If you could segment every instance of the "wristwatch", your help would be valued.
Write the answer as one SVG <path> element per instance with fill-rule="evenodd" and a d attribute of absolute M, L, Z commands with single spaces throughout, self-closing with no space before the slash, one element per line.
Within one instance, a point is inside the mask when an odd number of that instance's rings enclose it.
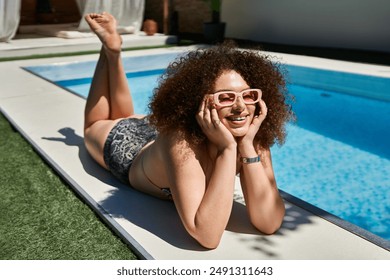
<path fill-rule="evenodd" d="M 242 163 L 248 164 L 253 163 L 260 162 L 261 158 L 260 159 L 260 155 L 256 156 L 258 157 L 247 158 L 249 157 L 241 157 L 240 160 Z"/>

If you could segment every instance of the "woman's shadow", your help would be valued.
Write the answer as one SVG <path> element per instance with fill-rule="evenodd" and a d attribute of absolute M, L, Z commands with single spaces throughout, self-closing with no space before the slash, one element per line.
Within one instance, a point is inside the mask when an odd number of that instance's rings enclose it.
<path fill-rule="evenodd" d="M 185 230 L 176 211 L 174 204 L 170 201 L 166 201 L 149 196 L 133 189 L 128 186 L 123 184 L 112 176 L 111 173 L 103 168 L 92 159 L 85 147 L 83 137 L 77 134 L 73 128 L 67 127 L 57 130 L 64 137 L 41 137 L 46 140 L 61 142 L 68 146 L 78 147 L 78 156 L 86 173 L 113 187 L 109 191 L 109 196 L 104 200 L 99 202 L 100 207 L 110 215 L 111 217 L 125 219 L 159 237 L 172 245 L 183 249 L 201 251 L 205 250 L 196 241 L 191 238 Z"/>
<path fill-rule="evenodd" d="M 110 172 L 104 169 L 93 160 L 85 148 L 83 137 L 76 134 L 73 128 L 66 127 L 57 131 L 64 137 L 42 137 L 42 139 L 61 142 L 68 146 L 78 147 L 78 155 L 84 169 L 88 174 L 113 187 L 108 198 L 98 203 L 113 218 L 125 219 L 157 236 L 171 245 L 187 250 L 204 251 L 205 249 L 189 236 L 184 227 L 177 212 L 173 202 L 161 200 L 139 192 L 120 182 L 113 177 Z M 267 236 L 262 234 L 253 227 L 250 222 L 247 213 L 246 208 L 242 203 L 244 199 L 236 194 L 232 212 L 227 228 L 227 230 L 241 235 L 241 241 L 245 243 L 254 238 L 259 247 L 253 249 L 261 251 L 271 257 L 275 257 L 272 251 L 272 240 Z M 286 210 L 286 214 L 285 221 L 277 234 L 282 235 L 289 231 L 294 230 L 301 224 L 311 223 L 307 216 L 296 211 L 296 207 L 290 205 Z"/>
<path fill-rule="evenodd" d="M 76 134 L 74 129 L 69 127 L 64 127 L 57 131 L 65 137 L 42 137 L 42 139 L 52 141 L 62 142 L 68 146 L 73 146 L 78 148 L 78 154 L 79 158 L 84 170 L 90 175 L 95 177 L 104 183 L 112 185 L 115 182 L 109 172 L 97 164 L 91 157 L 87 151 L 84 144 L 84 138 L 81 136 Z"/>

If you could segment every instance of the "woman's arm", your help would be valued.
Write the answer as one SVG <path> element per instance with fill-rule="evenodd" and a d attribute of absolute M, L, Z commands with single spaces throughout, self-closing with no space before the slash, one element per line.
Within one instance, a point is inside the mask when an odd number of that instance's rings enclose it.
<path fill-rule="evenodd" d="M 217 247 L 228 222 L 232 208 L 235 179 L 235 169 L 236 147 L 227 148 L 220 152 L 215 159 L 209 180 L 208 180 L 204 170 L 201 165 L 199 159 L 199 155 L 189 149 L 184 147 L 184 144 L 178 144 L 173 146 L 169 153 L 169 160 L 168 164 L 172 167 L 169 172 L 169 180 L 173 199 L 184 226 L 190 235 L 198 241 L 203 246 L 211 249 Z"/>
<path fill-rule="evenodd" d="M 276 185 L 272 163 L 271 154 L 269 150 L 266 150 L 261 153 L 261 161 L 247 164 L 243 163 L 241 168 L 240 179 L 241 184 L 250 219 L 253 225 L 262 232 L 267 234 L 271 234 L 278 230 L 283 220 L 285 212 L 285 207 Z M 258 154 L 254 153 L 254 157 Z"/>
<path fill-rule="evenodd" d="M 261 161 L 250 163 L 243 163 L 240 172 L 240 180 L 250 219 L 253 225 L 259 230 L 267 234 L 272 234 L 280 227 L 285 213 L 285 209 L 283 201 L 277 189 L 272 163 L 271 154 L 269 149 L 265 150 L 263 149 L 261 153 Z M 267 114 L 267 107 L 262 99 L 260 102 L 260 114 L 254 118 L 248 132 L 245 136 L 238 140 L 238 150 L 241 157 L 252 158 L 258 156 L 258 151 L 255 149 L 253 140 Z"/>
<path fill-rule="evenodd" d="M 217 247 L 228 222 L 232 209 L 236 167 L 237 144 L 234 138 L 224 125 L 220 124 L 216 109 L 209 104 L 209 99 L 205 98 L 200 106 L 198 115 L 196 117 L 198 122 L 208 139 L 207 144 L 191 149 L 185 141 L 179 141 L 173 136 L 168 146 L 171 148 L 167 156 L 170 165 L 169 178 L 173 199 L 186 230 L 204 247 L 213 248 Z"/>

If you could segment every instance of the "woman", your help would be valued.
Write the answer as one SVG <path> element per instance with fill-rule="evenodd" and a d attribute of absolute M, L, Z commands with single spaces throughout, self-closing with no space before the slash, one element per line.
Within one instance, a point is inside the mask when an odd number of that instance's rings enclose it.
<path fill-rule="evenodd" d="M 266 234 L 272 234 L 280 227 L 285 211 L 284 204 L 276 185 L 269 147 L 276 142 L 282 143 L 285 137 L 284 124 L 293 116 L 284 96 L 284 80 L 277 68 L 267 59 L 254 52 L 243 52 L 228 46 L 223 46 L 202 50 L 193 51 L 171 63 L 155 91 L 150 107 L 152 114 L 148 117 L 135 115 L 132 101 L 120 55 L 121 39 L 116 30 L 116 21 L 110 14 L 88 14 L 85 19 L 100 39 L 103 45 L 92 83 L 85 110 L 85 144 L 90 154 L 100 165 L 109 170 L 122 181 L 143 192 L 162 198 L 173 200 L 182 221 L 188 233 L 206 248 L 214 248 L 218 246 L 231 214 L 236 173 L 240 175 L 240 180 L 249 216 L 252 223 L 258 230 Z"/>

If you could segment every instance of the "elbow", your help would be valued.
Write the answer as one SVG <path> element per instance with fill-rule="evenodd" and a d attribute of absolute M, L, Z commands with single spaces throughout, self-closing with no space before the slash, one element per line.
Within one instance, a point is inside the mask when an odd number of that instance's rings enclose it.
<path fill-rule="evenodd" d="M 191 236 L 203 247 L 210 250 L 215 249 L 218 247 L 222 238 L 222 233 L 210 232 L 204 233 L 190 232 Z"/>
<path fill-rule="evenodd" d="M 260 225 L 258 226 L 254 225 L 258 230 L 267 235 L 271 235 L 277 232 L 281 226 L 282 224 L 282 220 L 280 221 L 273 221 L 269 223 L 266 225 Z"/>
<path fill-rule="evenodd" d="M 285 213 L 285 211 L 284 207 L 275 215 L 271 215 L 273 216 L 266 219 L 257 219 L 255 220 L 251 219 L 251 221 L 254 227 L 261 232 L 267 235 L 269 235 L 273 234 L 279 230 L 282 225 Z"/>
<path fill-rule="evenodd" d="M 207 249 L 212 250 L 217 248 L 219 244 L 221 239 L 219 238 L 208 238 L 204 239 L 197 239 L 198 243 L 203 247 Z"/>

